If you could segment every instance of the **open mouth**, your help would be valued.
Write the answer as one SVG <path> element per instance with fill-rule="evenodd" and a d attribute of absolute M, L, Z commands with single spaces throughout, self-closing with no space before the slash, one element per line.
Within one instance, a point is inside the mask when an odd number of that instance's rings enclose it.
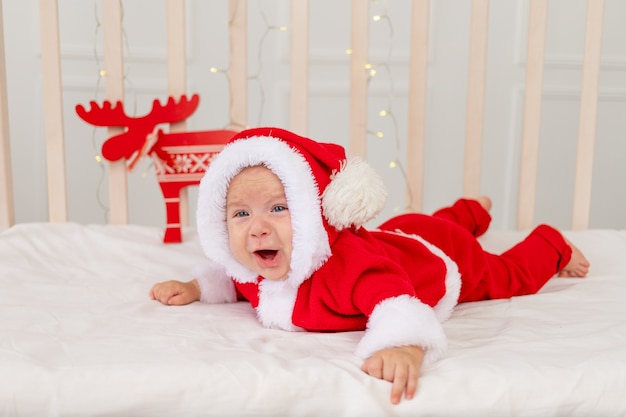
<path fill-rule="evenodd" d="M 276 250 L 257 250 L 259 251 L 255 251 L 255 253 L 258 257 L 262 259 L 262 260 L 269 261 L 273 260 L 276 256 L 278 251 Z"/>

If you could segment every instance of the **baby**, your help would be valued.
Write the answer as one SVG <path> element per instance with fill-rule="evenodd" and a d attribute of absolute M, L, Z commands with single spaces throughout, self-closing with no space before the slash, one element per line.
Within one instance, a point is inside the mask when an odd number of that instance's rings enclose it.
<path fill-rule="evenodd" d="M 384 207 L 386 192 L 379 176 L 361 159 L 347 157 L 340 145 L 316 142 L 277 128 L 256 128 L 237 133 L 211 164 L 200 185 L 197 214 L 197 224 L 200 242 L 210 262 L 194 271 L 190 282 L 168 281 L 153 285 L 150 297 L 168 305 L 180 305 L 198 301 L 218 303 L 248 300 L 256 310 L 258 319 L 264 326 L 292 331 L 343 331 L 366 330 L 354 353 L 364 360 L 362 368 L 369 375 L 392 382 L 391 403 L 414 397 L 422 363 L 430 363 L 443 355 L 447 344 L 441 323 L 448 318 L 457 303 L 536 293 L 553 275 L 583 277 L 588 273 L 589 264 L 581 252 L 552 227 L 540 224 L 521 242 L 498 256 L 484 251 L 476 238 L 486 231 L 491 220 L 489 198 L 462 199 L 430 216 L 414 213 L 393 217 L 374 231 L 361 227 Z"/>

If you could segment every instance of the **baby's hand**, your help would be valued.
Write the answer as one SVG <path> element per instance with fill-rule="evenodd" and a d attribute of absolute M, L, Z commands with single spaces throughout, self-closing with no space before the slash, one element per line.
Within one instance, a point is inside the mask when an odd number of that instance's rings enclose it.
<path fill-rule="evenodd" d="M 376 352 L 369 358 L 364 361 L 361 369 L 371 376 L 391 382 L 392 382 L 391 403 L 398 404 L 401 400 L 404 391 L 406 400 L 412 399 L 416 391 L 420 368 L 422 362 L 424 357 L 424 350 L 417 346 L 404 346 L 385 349 Z"/>
<path fill-rule="evenodd" d="M 155 284 L 150 291 L 150 298 L 158 301 L 166 305 L 185 305 L 200 300 L 200 289 L 196 279 L 188 282 L 173 281 L 173 280 Z"/>

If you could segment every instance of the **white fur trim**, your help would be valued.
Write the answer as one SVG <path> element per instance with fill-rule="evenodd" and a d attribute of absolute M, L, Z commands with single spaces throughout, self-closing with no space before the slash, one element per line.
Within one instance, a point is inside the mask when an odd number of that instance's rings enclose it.
<path fill-rule="evenodd" d="M 200 301 L 208 304 L 227 303 L 231 303 L 237 301 L 237 295 L 233 281 L 227 276 L 222 267 L 212 262 L 203 262 L 192 267 L 192 277 L 196 279 L 199 285 L 201 294 Z"/>
<path fill-rule="evenodd" d="M 444 354 L 447 348 L 447 340 L 441 324 L 437 318 L 433 309 L 416 298 L 408 295 L 402 295 L 381 301 L 375 308 L 368 320 L 366 332 L 356 348 L 355 354 L 364 360 L 380 350 L 392 347 L 413 345 L 422 347 L 425 351 L 424 364 L 431 363 Z"/>
<path fill-rule="evenodd" d="M 293 287 L 284 281 L 273 281 L 265 279 L 259 284 L 259 303 L 257 307 L 257 316 L 264 327 L 292 331 L 300 331 L 304 330 L 292 324 L 292 316 L 298 289 Z"/>
<path fill-rule="evenodd" d="M 385 233 L 397 234 L 408 238 L 417 240 L 425 246 L 432 253 L 443 260 L 446 267 L 445 286 L 445 294 L 434 307 L 434 310 L 438 320 L 442 322 L 448 319 L 452 313 L 454 308 L 458 303 L 461 287 L 461 275 L 458 269 L 458 265 L 442 250 L 435 245 L 418 235 L 404 233 L 400 230 L 393 231 L 385 230 L 378 230 Z"/>
<path fill-rule="evenodd" d="M 339 171 L 331 177 L 331 182 L 326 188 L 322 196 L 322 203 L 324 215 L 330 224 L 339 230 L 353 226 L 361 226 L 376 216 L 384 207 L 387 196 L 387 192 L 383 181 L 376 171 L 365 161 L 359 157 L 353 156 L 348 158 Z"/>
<path fill-rule="evenodd" d="M 207 257 L 215 262 L 224 266 L 226 273 L 239 282 L 256 282 L 257 274 L 242 265 L 235 259 L 230 250 L 226 225 L 225 201 L 229 184 L 233 177 L 245 167 L 263 164 L 275 173 L 283 183 L 290 211 L 293 233 L 293 254 L 291 258 L 291 268 L 286 282 L 296 288 L 326 261 L 331 253 L 327 235 L 322 219 L 319 191 L 309 165 L 303 156 L 284 142 L 272 138 L 256 136 L 235 141 L 224 148 L 211 163 L 200 184 L 197 211 L 197 225 L 200 242 Z"/>
<path fill-rule="evenodd" d="M 442 259 L 446 267 L 445 289 L 446 290 L 444 295 L 433 308 L 438 319 L 441 323 L 449 318 L 458 302 L 461 286 L 461 275 L 458 269 L 458 265 L 438 247 L 422 238 L 421 236 L 413 235 L 409 235 L 418 240 L 423 244 L 435 255 Z"/>

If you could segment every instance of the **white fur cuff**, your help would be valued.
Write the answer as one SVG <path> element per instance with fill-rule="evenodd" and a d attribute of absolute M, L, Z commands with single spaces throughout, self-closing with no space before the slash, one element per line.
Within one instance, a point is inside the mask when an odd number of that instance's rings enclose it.
<path fill-rule="evenodd" d="M 433 309 L 416 298 L 408 295 L 404 295 L 387 299 L 379 303 L 368 320 L 367 329 L 355 352 L 358 357 L 365 359 L 380 350 L 392 347 L 412 345 L 422 347 L 425 351 L 424 364 L 432 363 L 446 352 L 447 346 L 447 341 L 441 324 L 436 317 Z"/>
<path fill-rule="evenodd" d="M 200 301 L 208 304 L 229 303 L 237 301 L 237 296 L 234 283 L 231 278 L 227 276 L 223 268 L 211 262 L 208 261 L 195 265 L 192 270 L 192 277 L 196 279 L 199 285 L 201 294 Z"/>

